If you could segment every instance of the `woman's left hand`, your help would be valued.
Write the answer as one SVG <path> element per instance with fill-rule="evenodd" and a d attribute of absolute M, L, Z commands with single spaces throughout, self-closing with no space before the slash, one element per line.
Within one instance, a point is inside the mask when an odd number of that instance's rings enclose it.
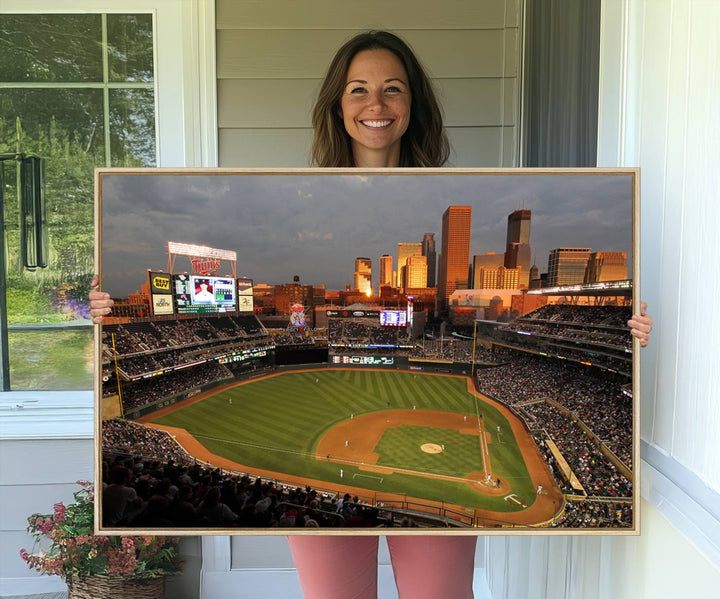
<path fill-rule="evenodd" d="M 627 323 L 630 328 L 631 326 L 631 334 L 639 340 L 641 347 L 646 347 L 648 343 L 653 321 L 652 317 L 646 314 L 647 305 L 645 302 L 641 302 L 641 310 L 639 315 L 634 315 Z"/>

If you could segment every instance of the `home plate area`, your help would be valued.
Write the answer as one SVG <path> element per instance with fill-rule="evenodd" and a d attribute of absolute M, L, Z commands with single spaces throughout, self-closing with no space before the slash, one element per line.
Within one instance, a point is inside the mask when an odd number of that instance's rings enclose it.
<path fill-rule="evenodd" d="M 524 508 L 528 507 L 527 506 L 525 502 L 522 498 L 515 494 L 509 494 L 504 498 L 507 503 L 509 503 L 522 506 Z"/>

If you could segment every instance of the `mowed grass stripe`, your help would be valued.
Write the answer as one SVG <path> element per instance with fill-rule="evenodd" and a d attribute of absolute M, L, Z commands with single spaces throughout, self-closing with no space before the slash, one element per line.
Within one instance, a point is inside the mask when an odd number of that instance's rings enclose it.
<path fill-rule="evenodd" d="M 409 372 L 329 369 L 322 371 L 298 371 L 257 380 L 226 390 L 197 403 L 179 408 L 171 414 L 155 419 L 157 423 L 184 428 L 194 435 L 212 452 L 249 466 L 337 483 L 340 489 L 344 485 L 360 486 L 382 492 L 405 493 L 416 497 L 502 511 L 514 511 L 518 508 L 475 492 L 462 483 L 395 474 L 373 478 L 353 465 L 343 465 L 344 477 L 340 478 L 340 465 L 314 458 L 317 443 L 329 429 L 355 414 L 385 411 L 389 400 L 391 409 L 424 409 L 473 414 L 475 400 L 468 392 L 465 378 L 413 374 Z M 501 427 L 503 444 L 490 443 L 493 469 L 499 468 L 505 478 L 512 479 L 529 504 L 534 499 L 534 491 L 508 423 L 493 406 L 481 402 L 480 407 L 488 424 Z M 480 469 L 479 438 L 455 431 L 438 429 L 431 435 L 447 441 L 442 461 L 431 462 L 450 476 Z M 417 439 L 410 430 L 404 442 L 407 447 L 392 454 L 382 449 L 381 462 L 399 468 L 422 470 L 428 467 L 427 456 L 420 451 Z M 521 464 L 501 464 L 503 460 L 518 460 Z M 423 429 L 428 427 L 408 427 L 412 429 Z"/>
<path fill-rule="evenodd" d="M 480 470 L 482 466 L 478 463 L 476 438 L 462 434 L 454 430 L 424 426 L 402 425 L 387 430 L 376 447 L 376 451 L 381 457 L 378 463 L 384 465 L 423 472 L 464 478 L 468 473 Z M 445 448 L 439 453 L 433 454 L 422 451 L 421 446 L 428 443 L 435 444 Z"/>

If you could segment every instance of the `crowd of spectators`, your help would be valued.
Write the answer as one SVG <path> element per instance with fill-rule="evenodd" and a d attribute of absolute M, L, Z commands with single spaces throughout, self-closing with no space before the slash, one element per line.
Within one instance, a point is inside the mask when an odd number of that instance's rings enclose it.
<path fill-rule="evenodd" d="M 103 451 L 163 461 L 173 460 L 177 464 L 191 465 L 195 462 L 180 445 L 167 432 L 147 427 L 129 420 L 119 419 L 102 421 L 102 445 Z"/>
<path fill-rule="evenodd" d="M 512 406 L 522 402 L 544 399 L 553 400 L 568 410 L 602 441 L 625 464 L 631 467 L 632 445 L 632 399 L 622 391 L 622 382 L 591 374 L 586 367 L 561 362 L 533 355 L 516 353 L 514 357 L 500 367 L 480 369 L 477 376 L 479 388 L 483 393 Z"/>
<path fill-rule="evenodd" d="M 168 373 L 162 376 L 146 379 L 123 385 L 121 389 L 123 406 L 126 412 L 131 412 L 136 408 L 147 405 L 206 384 L 233 378 L 232 373 L 224 366 L 216 362 L 207 362 L 194 367 Z"/>
<path fill-rule="evenodd" d="M 602 451 L 597 440 L 586 433 L 570 415 L 544 402 L 521 405 L 517 412 L 522 416 L 530 415 L 533 426 L 543 430 L 553 441 L 572 470 L 588 496 L 607 497 L 632 497 L 632 484 Z M 556 477 L 560 475 L 553 462 L 549 462 Z"/>
<path fill-rule="evenodd" d="M 169 527 L 321 527 L 372 527 L 386 525 L 378 509 L 347 494 L 324 493 L 308 487 L 295 487 L 241 473 L 234 473 L 199 464 L 180 447 L 170 435 L 124 420 L 113 420 L 103 422 L 103 514 L 105 526 L 142 528 Z"/>
<path fill-rule="evenodd" d="M 583 500 L 579 501 L 572 500 L 566 502 L 563 515 L 550 526 L 554 528 L 564 527 L 569 528 L 605 528 L 632 527 L 632 505 L 628 502 Z"/>
<path fill-rule="evenodd" d="M 359 347 L 373 345 L 378 345 L 391 347 L 412 346 L 411 338 L 405 327 L 380 326 L 379 322 L 370 321 L 366 319 L 342 319 L 330 318 L 328 322 L 328 342 L 330 346 L 354 346 Z"/>
<path fill-rule="evenodd" d="M 632 469 L 632 399 L 622 391 L 623 379 L 613 380 L 593 374 L 588 368 L 515 351 L 514 355 L 505 353 L 503 366 L 479 369 L 477 376 L 480 391 L 489 396 L 510 406 L 524 420 L 531 431 L 543 431 L 537 438 L 537 443 L 560 487 L 569 494 L 574 491 L 557 469 L 553 456 L 542 440 L 542 435 L 547 435 L 557 447 L 589 497 L 632 497 L 632 482 L 625 477 L 603 450 L 610 450 L 626 468 Z"/>
<path fill-rule="evenodd" d="M 197 346 L 210 342 L 226 342 L 230 340 L 242 341 L 252 339 L 267 340 L 267 332 L 253 314 L 244 316 L 208 316 L 200 318 L 189 318 L 127 323 L 103 326 L 103 339 L 106 355 L 112 357 L 116 355 L 124 357 L 161 350 Z M 111 341 L 111 336 L 114 336 L 114 351 Z"/>
<path fill-rule="evenodd" d="M 538 323 L 527 320 L 518 319 L 504 326 L 503 330 L 524 334 L 530 334 L 556 340 L 578 342 L 589 345 L 605 346 L 630 352 L 631 348 L 631 338 L 629 331 L 603 330 L 596 328 L 587 328 L 575 325 L 548 323 Z"/>
<path fill-rule="evenodd" d="M 432 339 L 427 339 L 422 342 L 416 342 L 409 355 L 414 358 L 427 359 L 438 359 L 451 361 L 461 363 L 471 363 L 473 358 L 473 342 L 468 340 L 451 338 L 442 340 Z M 502 350 L 494 350 L 478 344 L 475 349 L 475 363 L 496 364 L 500 356 L 498 352 Z"/>
<path fill-rule="evenodd" d="M 570 323 L 577 324 L 582 323 L 590 325 L 620 328 L 625 329 L 627 321 L 631 318 L 631 307 L 611 305 L 605 306 L 595 306 L 560 304 L 551 304 L 542 307 L 528 314 L 523 318 L 538 321 L 549 321 L 559 323 Z"/>
<path fill-rule="evenodd" d="M 496 328 L 491 334 L 494 339 L 519 347 L 525 347 L 575 361 L 589 361 L 604 368 L 629 375 L 632 363 L 632 339 L 629 328 L 626 323 L 631 316 L 631 308 L 622 306 L 548 305 Z"/>
<path fill-rule="evenodd" d="M 315 338 L 309 335 L 304 332 L 288 330 L 275 331 L 269 330 L 270 338 L 274 345 L 279 346 L 310 346 L 315 345 Z"/>

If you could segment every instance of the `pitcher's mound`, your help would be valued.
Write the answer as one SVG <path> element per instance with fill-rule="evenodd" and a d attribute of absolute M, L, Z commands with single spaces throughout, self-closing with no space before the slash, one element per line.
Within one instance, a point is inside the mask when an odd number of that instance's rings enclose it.
<path fill-rule="evenodd" d="M 421 446 L 421 450 L 426 453 L 433 454 L 441 453 L 443 450 L 441 446 L 437 444 L 431 443 L 426 443 Z"/>

